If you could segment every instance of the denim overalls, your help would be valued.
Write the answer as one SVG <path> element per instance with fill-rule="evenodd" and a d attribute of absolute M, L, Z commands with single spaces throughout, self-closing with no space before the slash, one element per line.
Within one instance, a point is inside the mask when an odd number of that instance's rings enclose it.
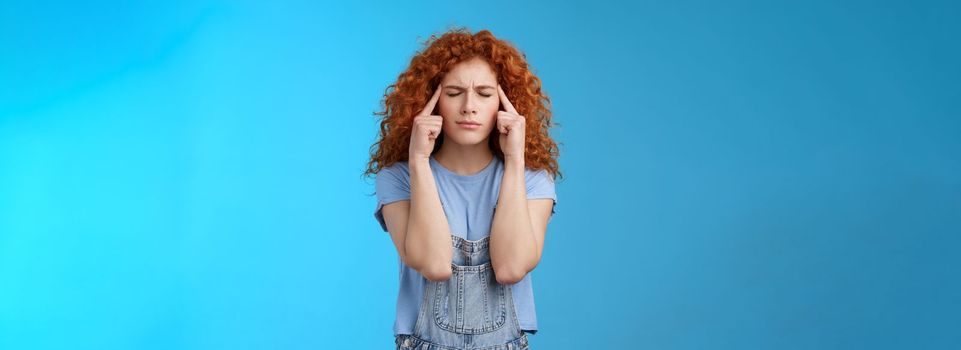
<path fill-rule="evenodd" d="M 520 329 L 514 307 L 511 286 L 497 283 L 491 265 L 489 251 L 489 236 L 474 241 L 452 235 L 453 254 L 451 278 L 445 281 L 436 282 L 427 280 L 413 334 L 399 334 L 394 338 L 398 350 L 459 349 L 508 350 L 529 350 L 527 335 Z"/>

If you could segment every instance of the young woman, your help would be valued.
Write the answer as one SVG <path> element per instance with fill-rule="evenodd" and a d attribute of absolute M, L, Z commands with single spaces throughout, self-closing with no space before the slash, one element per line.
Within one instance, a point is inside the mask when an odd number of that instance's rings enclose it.
<path fill-rule="evenodd" d="M 462 28 L 429 38 L 425 49 L 414 56 L 409 66 L 385 92 L 379 141 L 372 147 L 366 175 L 376 174 L 377 206 L 374 215 L 385 231 L 389 232 L 398 253 L 400 265 L 400 283 L 394 328 L 397 349 L 529 349 L 526 333 L 535 334 L 537 326 L 530 273 L 541 259 L 546 229 L 556 202 L 554 180 L 559 174 L 557 162 L 558 150 L 548 131 L 552 125 L 548 97 L 542 92 L 540 80 L 531 71 L 521 51 L 485 30 L 472 34 Z"/>

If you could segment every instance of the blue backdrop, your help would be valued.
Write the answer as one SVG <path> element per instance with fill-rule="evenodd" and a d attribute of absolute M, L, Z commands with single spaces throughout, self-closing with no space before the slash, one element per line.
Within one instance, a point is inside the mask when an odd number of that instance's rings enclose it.
<path fill-rule="evenodd" d="M 530 338 L 533 349 L 941 349 L 961 347 L 961 92 L 960 7 L 957 2 L 881 1 L 738 1 L 602 2 L 390 2 L 332 6 L 309 2 L 162 1 L 139 3 L 120 1 L 51 2 L 7 1 L 0 3 L 0 349 L 391 349 L 398 267 L 393 244 L 374 219 L 373 180 L 360 178 L 376 135 L 378 101 L 428 35 L 456 26 L 489 30 L 522 48 L 553 101 L 564 180 L 557 182 L 558 202 L 541 263 L 533 273 L 540 332 Z"/>

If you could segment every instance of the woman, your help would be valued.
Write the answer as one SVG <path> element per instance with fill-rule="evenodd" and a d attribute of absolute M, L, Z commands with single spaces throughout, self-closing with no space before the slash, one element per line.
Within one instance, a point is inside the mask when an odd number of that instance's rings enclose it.
<path fill-rule="evenodd" d="M 523 54 L 506 41 L 498 40 L 486 29 L 473 34 L 464 29 L 456 29 L 428 39 L 425 49 L 413 56 L 410 65 L 386 91 L 378 142 L 372 147 L 366 175 L 376 174 L 377 207 L 374 216 L 393 239 L 400 261 L 400 283 L 394 328 L 397 349 L 455 348 L 528 349 L 527 333 L 536 334 L 537 327 L 530 273 L 540 260 L 547 225 L 554 212 L 555 199 L 554 178 L 559 176 L 556 144 L 547 133 L 552 124 L 548 97 L 542 92 L 539 78 L 532 74 Z"/>

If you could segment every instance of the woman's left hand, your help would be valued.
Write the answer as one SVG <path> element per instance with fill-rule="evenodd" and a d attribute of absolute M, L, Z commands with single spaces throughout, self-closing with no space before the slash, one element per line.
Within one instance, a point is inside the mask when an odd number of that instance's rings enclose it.
<path fill-rule="evenodd" d="M 524 156 L 526 141 L 525 135 L 526 127 L 526 120 L 524 116 L 519 115 L 514 107 L 499 84 L 498 85 L 498 92 L 501 104 L 506 111 L 498 111 L 497 116 L 496 126 L 500 133 L 499 142 L 502 151 L 505 157 L 517 157 L 524 160 Z"/>

